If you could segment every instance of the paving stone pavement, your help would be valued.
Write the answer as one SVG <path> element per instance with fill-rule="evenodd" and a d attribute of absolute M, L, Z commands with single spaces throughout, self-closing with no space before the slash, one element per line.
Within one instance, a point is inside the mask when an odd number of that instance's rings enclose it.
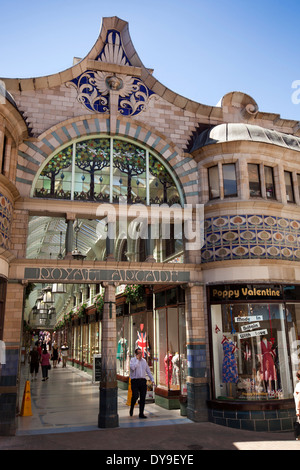
<path fill-rule="evenodd" d="M 50 370 L 49 380 L 43 383 L 40 376 L 37 381 L 31 382 L 31 399 L 33 416 L 17 417 L 17 432 L 15 436 L 0 436 L 0 450 L 102 450 L 106 456 L 115 455 L 113 451 L 148 451 L 155 455 L 160 453 L 164 456 L 168 451 L 184 455 L 193 455 L 196 460 L 203 450 L 300 450 L 300 441 L 296 441 L 292 433 L 261 433 L 227 428 L 210 423 L 195 423 L 180 415 L 180 410 L 166 410 L 152 403 L 146 404 L 145 412 L 148 420 L 139 420 L 137 409 L 133 417 L 129 417 L 129 408 L 127 404 L 127 392 L 119 391 L 118 404 L 119 427 L 112 429 L 101 429 L 97 427 L 99 404 L 99 385 L 93 384 L 89 375 L 72 367 L 60 368 Z M 28 378 L 26 365 L 23 369 L 20 390 L 24 390 L 25 382 Z M 20 407 L 24 395 L 20 392 Z"/>

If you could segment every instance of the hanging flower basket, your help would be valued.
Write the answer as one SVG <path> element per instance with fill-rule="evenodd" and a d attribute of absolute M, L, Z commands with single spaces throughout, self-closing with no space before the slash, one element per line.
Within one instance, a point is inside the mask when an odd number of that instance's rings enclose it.
<path fill-rule="evenodd" d="M 87 304 L 83 304 L 75 310 L 74 314 L 77 318 L 82 319 L 80 318 L 84 318 L 85 314 L 85 310 L 87 306 Z"/>
<path fill-rule="evenodd" d="M 95 302 L 96 313 L 101 314 L 103 310 L 104 304 L 104 294 L 100 294 L 96 297 Z"/>
<path fill-rule="evenodd" d="M 127 285 L 124 292 L 126 297 L 126 303 L 130 303 L 135 304 L 143 301 L 144 297 L 144 287 L 141 285 Z"/>

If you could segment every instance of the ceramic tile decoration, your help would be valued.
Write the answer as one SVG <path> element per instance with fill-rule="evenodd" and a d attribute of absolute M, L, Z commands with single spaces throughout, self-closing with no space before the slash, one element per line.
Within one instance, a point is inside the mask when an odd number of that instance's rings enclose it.
<path fill-rule="evenodd" d="M 300 251 L 300 238 L 296 233 L 300 224 L 297 220 L 278 217 L 273 217 L 260 215 L 242 215 L 223 217 L 216 217 L 205 219 L 205 243 L 202 249 L 202 263 L 217 261 L 224 259 L 244 259 L 261 258 L 294 260 L 298 262 Z"/>

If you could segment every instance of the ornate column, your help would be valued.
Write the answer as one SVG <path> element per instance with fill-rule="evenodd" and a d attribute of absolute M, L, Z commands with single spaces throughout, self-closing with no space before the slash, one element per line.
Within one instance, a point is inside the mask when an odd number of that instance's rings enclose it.
<path fill-rule="evenodd" d="M 69 259 L 72 258 L 73 245 L 74 241 L 74 234 L 73 225 L 76 218 L 74 214 L 66 214 L 66 221 L 67 227 L 65 241 L 65 259 Z"/>
<path fill-rule="evenodd" d="M 119 426 L 118 410 L 118 406 L 117 402 L 118 398 L 118 392 L 116 376 L 116 316 L 115 293 L 116 283 L 106 282 L 102 284 L 105 289 L 102 328 L 101 354 L 102 356 L 102 372 L 100 384 L 100 399 L 98 421 L 98 428 L 113 428 Z"/>
<path fill-rule="evenodd" d="M 106 248 L 106 259 L 109 260 L 114 260 L 114 252 L 115 232 L 115 227 L 114 223 L 109 221 L 107 224 L 107 229 Z"/>
<path fill-rule="evenodd" d="M 153 255 L 155 243 L 154 245 L 154 236 L 151 224 L 148 224 L 147 230 L 148 230 L 146 242 L 146 262 L 156 262 L 156 260 Z"/>
<path fill-rule="evenodd" d="M 206 338 L 206 327 L 204 301 L 204 285 L 188 284 L 185 292 L 186 306 L 186 322 L 187 344 L 188 371 L 187 384 L 188 399 L 187 402 L 187 417 L 194 421 L 208 421 L 208 409 L 206 403 L 209 397 L 208 376 L 208 364 Z"/>
<path fill-rule="evenodd" d="M 7 285 L 4 322 L 3 336 L 2 340 L 4 341 L 6 353 L 5 363 L 2 367 L 0 381 L 0 435 L 15 435 L 16 429 L 16 410 L 18 406 L 18 394 L 23 392 L 19 390 L 18 381 L 22 331 L 24 288 L 26 283 L 22 283 L 17 281 L 8 281 Z"/>

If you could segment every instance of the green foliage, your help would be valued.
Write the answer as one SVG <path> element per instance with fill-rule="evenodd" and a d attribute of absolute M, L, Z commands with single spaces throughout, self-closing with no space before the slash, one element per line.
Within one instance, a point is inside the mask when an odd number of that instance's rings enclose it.
<path fill-rule="evenodd" d="M 104 303 L 104 294 L 100 294 L 96 297 L 95 301 L 95 305 L 97 313 L 101 313 L 103 311 Z"/>
<path fill-rule="evenodd" d="M 126 297 L 126 303 L 130 303 L 135 304 L 140 302 L 143 301 L 144 297 L 144 287 L 141 285 L 127 285 L 124 292 Z"/>

